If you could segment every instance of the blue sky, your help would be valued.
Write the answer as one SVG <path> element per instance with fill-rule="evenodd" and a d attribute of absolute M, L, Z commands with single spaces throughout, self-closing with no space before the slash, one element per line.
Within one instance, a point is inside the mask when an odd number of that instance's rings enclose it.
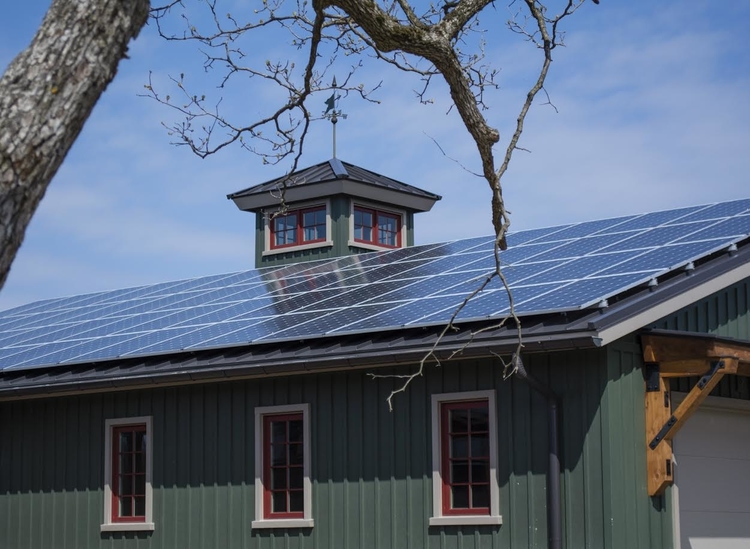
<path fill-rule="evenodd" d="M 697 1 L 604 1 L 598 6 L 588 3 L 567 24 L 566 47 L 558 50 L 546 88 L 559 112 L 539 103 L 531 109 L 521 145 L 532 152 L 518 153 L 505 180 L 505 191 L 515 230 L 712 202 L 750 197 L 750 55 L 744 42 L 750 23 L 750 3 Z M 168 109 L 140 96 L 151 69 L 157 82 L 184 71 L 189 82 L 204 86 L 211 98 L 219 97 L 212 83 L 201 76 L 200 59 L 192 46 L 162 42 L 150 25 L 130 47 L 130 59 L 122 62 L 116 78 L 104 94 L 42 201 L 0 296 L 0 309 L 47 298 L 253 268 L 253 219 L 225 198 L 226 194 L 284 174 L 284 166 L 264 166 L 258 158 L 236 147 L 202 161 L 185 149 L 172 146 L 161 122 L 175 121 Z M 478 158 L 467 135 L 440 85 L 433 89 L 434 105 L 418 105 L 413 92 L 419 84 L 379 64 L 368 63 L 359 76 L 365 84 L 384 80 L 375 106 L 349 97 L 339 105 L 350 117 L 339 123 L 338 157 L 444 196 L 431 212 L 416 217 L 417 244 L 491 233 L 487 185 L 441 154 L 432 138 L 465 166 L 478 172 Z M 488 117 L 506 139 L 539 60 L 538 51 L 501 28 L 504 6 L 498 2 L 498 12 L 482 21 L 488 32 L 487 54 L 500 69 L 501 89 L 490 96 Z M 30 0 L 7 5 L 0 23 L 0 67 L 4 68 L 30 41 L 50 2 Z M 271 106 L 276 95 L 252 90 L 246 82 L 236 81 L 227 103 L 236 115 L 248 120 Z M 330 123 L 320 121 L 312 129 L 303 165 L 315 164 L 331 157 Z M 249 51 L 263 59 L 288 56 L 282 38 L 253 43 Z M 248 3 L 233 0 L 228 7 L 240 9 Z"/>

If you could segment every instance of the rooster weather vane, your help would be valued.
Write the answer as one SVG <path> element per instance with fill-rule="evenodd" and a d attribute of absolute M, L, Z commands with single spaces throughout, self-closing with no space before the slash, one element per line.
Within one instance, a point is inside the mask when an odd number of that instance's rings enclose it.
<path fill-rule="evenodd" d="M 348 115 L 339 110 L 336 109 L 336 101 L 341 97 L 336 93 L 337 84 L 335 75 L 332 82 L 333 94 L 325 101 L 326 109 L 323 115 L 323 117 L 331 121 L 333 130 L 333 158 L 336 158 L 336 127 L 339 117 L 346 119 Z"/>

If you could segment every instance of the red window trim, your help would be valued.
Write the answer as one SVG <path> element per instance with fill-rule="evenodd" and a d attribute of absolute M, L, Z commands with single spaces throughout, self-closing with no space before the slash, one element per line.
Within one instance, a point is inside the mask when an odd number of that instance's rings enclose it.
<path fill-rule="evenodd" d="M 288 211 L 284 216 L 288 216 L 295 215 L 296 219 L 295 224 L 295 229 L 296 241 L 288 244 L 276 244 L 276 238 L 275 223 L 277 218 L 273 218 L 269 221 L 270 243 L 270 249 L 276 249 L 291 248 L 303 245 L 317 243 L 326 241 L 327 235 L 327 227 L 324 235 L 322 238 L 311 240 L 304 240 L 304 230 L 303 221 L 305 213 L 323 211 L 327 216 L 327 209 L 325 205 L 317 206 L 295 210 Z"/>
<path fill-rule="evenodd" d="M 263 489 L 263 519 L 287 519 L 304 518 L 304 503 L 303 510 L 298 512 L 273 512 L 271 498 L 272 494 L 271 485 L 271 423 L 277 421 L 300 421 L 304 423 L 304 416 L 303 412 L 291 412 L 293 413 L 271 414 L 263 415 L 263 458 L 262 467 Z M 305 443 L 303 435 L 303 457 L 307 450 L 304 446 Z M 301 491 L 304 499 L 304 479 Z M 291 491 L 287 484 L 286 493 Z M 304 476 L 304 457 L 302 467 Z M 287 432 L 287 444 L 288 442 L 288 430 Z"/>
<path fill-rule="evenodd" d="M 142 432 L 148 434 L 146 423 L 139 423 L 135 424 L 130 424 L 116 425 L 112 427 L 111 436 L 112 452 L 111 477 L 111 490 L 112 494 L 111 513 L 111 523 L 141 523 L 146 522 L 146 513 L 145 508 L 147 504 L 147 496 L 145 487 L 143 494 L 135 494 L 135 488 L 136 484 L 133 477 L 133 493 L 130 497 L 134 500 L 134 496 L 140 496 L 144 498 L 144 514 L 123 517 L 119 515 L 119 505 L 120 501 L 119 488 L 119 481 L 120 473 L 119 462 L 120 450 L 119 441 L 121 432 Z M 144 462 L 147 462 L 147 451 L 143 449 L 144 457 Z M 141 474 L 146 478 L 146 470 Z M 137 474 L 132 472 L 131 474 L 134 478 Z M 151 444 L 148 439 L 145 444 Z M 136 454 L 134 449 L 132 455 Z M 132 504 L 134 510 L 134 501 Z"/>
<path fill-rule="evenodd" d="M 402 215 L 397 213 L 356 205 L 354 205 L 354 212 L 358 211 L 372 214 L 373 224 L 370 228 L 372 236 L 372 240 L 367 240 L 354 237 L 354 241 L 386 248 L 402 248 Z M 391 218 L 395 218 L 397 223 L 396 234 L 396 246 L 379 242 L 378 217 L 381 215 L 386 216 Z M 356 224 L 354 224 L 354 231 L 356 235 Z"/>
<path fill-rule="evenodd" d="M 451 507 L 451 496 L 450 467 L 451 463 L 450 454 L 450 436 L 449 411 L 455 409 L 468 409 L 485 408 L 489 411 L 489 399 L 480 400 L 445 402 L 440 403 L 440 437 L 442 492 L 442 516 L 485 515 L 490 515 L 490 506 L 484 507 L 471 507 L 471 489 L 469 493 L 469 507 L 455 509 Z M 486 484 L 491 497 L 491 486 L 492 480 L 488 474 L 488 483 L 474 483 L 470 481 L 466 483 L 461 483 L 469 486 Z M 477 456 L 477 460 L 486 461 L 489 468 L 492 451 L 490 446 L 488 456 Z M 472 457 L 470 452 L 471 444 L 469 433 L 468 449 L 469 455 L 469 469 L 471 469 Z M 488 424 L 487 438 L 491 440 Z"/>

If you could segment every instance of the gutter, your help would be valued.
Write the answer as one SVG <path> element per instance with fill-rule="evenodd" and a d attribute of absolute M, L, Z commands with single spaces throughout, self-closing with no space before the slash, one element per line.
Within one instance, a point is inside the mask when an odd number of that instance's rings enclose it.
<path fill-rule="evenodd" d="M 181 353 L 176 357 L 165 355 L 99 363 L 60 365 L 51 367 L 46 372 L 42 369 L 19 370 L 6 372 L 6 374 L 23 374 L 11 379 L 0 374 L 0 400 L 29 398 L 77 393 L 135 389 L 251 378 L 365 368 L 374 368 L 418 363 L 433 346 L 433 337 L 418 337 L 396 343 L 385 341 L 377 343 L 355 341 L 352 345 L 332 354 L 329 347 L 321 349 L 295 349 L 288 352 L 277 352 L 281 344 L 253 353 L 251 348 L 249 353 L 229 358 L 204 350 L 201 356 Z M 580 331 L 573 333 L 524 334 L 525 349 L 529 352 L 539 352 L 598 347 L 600 342 L 591 332 Z M 498 353 L 511 353 L 517 342 L 515 333 L 509 333 L 507 339 L 498 341 L 498 334 L 486 333 L 479 336 L 454 359 L 490 357 Z M 467 334 L 455 338 L 447 338 L 438 350 L 441 359 L 452 352 L 465 346 Z"/>
<path fill-rule="evenodd" d="M 557 396 L 552 390 L 526 371 L 520 356 L 513 356 L 516 369 L 515 374 L 546 399 L 548 408 L 548 466 L 546 500 L 547 513 L 548 549 L 562 549 L 562 518 L 561 495 L 561 481 L 559 451 L 559 436 L 558 432 L 559 420 L 559 400 Z"/>

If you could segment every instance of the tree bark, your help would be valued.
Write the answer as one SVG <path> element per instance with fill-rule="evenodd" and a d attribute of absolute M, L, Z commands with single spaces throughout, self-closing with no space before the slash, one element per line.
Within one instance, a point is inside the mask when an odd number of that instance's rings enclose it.
<path fill-rule="evenodd" d="M 0 289 L 4 284 L 13 260 L 23 240 L 26 228 L 49 184 L 78 135 L 101 94 L 114 77 L 119 61 L 126 56 L 129 41 L 137 36 L 148 18 L 149 0 L 54 0 L 30 46 L 17 56 L 0 79 Z"/>

